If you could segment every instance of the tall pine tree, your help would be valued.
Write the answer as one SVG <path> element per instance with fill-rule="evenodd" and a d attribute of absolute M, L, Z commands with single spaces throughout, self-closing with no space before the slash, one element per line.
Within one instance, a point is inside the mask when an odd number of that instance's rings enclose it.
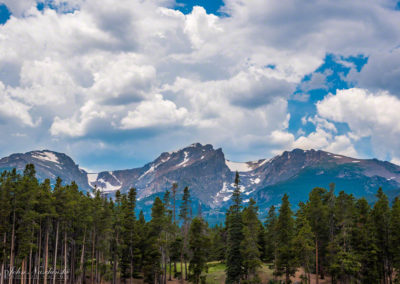
<path fill-rule="evenodd" d="M 239 184 L 240 181 L 238 172 L 236 172 L 235 179 L 235 188 L 232 197 L 232 201 L 233 203 L 230 207 L 227 213 L 226 219 L 227 233 L 227 248 L 226 271 L 226 284 L 240 283 L 241 278 L 243 274 L 243 259 L 241 251 L 241 244 L 243 240 L 243 232 L 242 209 L 242 201 L 240 189 Z"/>
<path fill-rule="evenodd" d="M 295 237 L 293 213 L 290 207 L 289 198 L 287 194 L 284 194 L 279 212 L 279 215 L 276 226 L 278 243 L 277 250 L 277 258 L 276 269 L 275 273 L 278 275 L 285 275 L 285 279 L 286 283 L 290 283 L 290 276 L 294 275 L 296 268 L 296 257 L 294 245 L 294 237 Z"/>

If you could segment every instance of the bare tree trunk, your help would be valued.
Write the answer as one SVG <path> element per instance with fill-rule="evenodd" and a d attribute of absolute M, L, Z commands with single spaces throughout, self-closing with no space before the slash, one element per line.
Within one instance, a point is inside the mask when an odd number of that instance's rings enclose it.
<path fill-rule="evenodd" d="M 84 260 L 85 248 L 86 234 L 86 230 L 85 228 L 84 234 L 82 246 L 82 248 L 80 260 L 80 265 L 79 269 L 80 273 L 79 279 L 79 283 L 82 284 L 83 280 L 83 268 Z"/>
<path fill-rule="evenodd" d="M 316 237 L 315 248 L 316 246 L 316 251 L 315 255 L 316 259 L 316 284 L 319 284 L 319 272 L 318 267 L 319 269 L 318 256 L 318 241 Z"/>
<path fill-rule="evenodd" d="M 392 276 L 393 272 L 390 261 L 388 261 L 388 269 L 389 283 L 392 284 L 393 282 Z"/>
<path fill-rule="evenodd" d="M 133 282 L 133 261 L 134 257 L 133 248 L 133 238 L 132 233 L 133 233 L 131 229 L 130 234 L 130 284 L 134 283 Z"/>
<path fill-rule="evenodd" d="M 10 256 L 10 264 L 9 269 L 10 271 L 13 270 L 14 263 L 14 259 L 15 255 L 14 255 L 15 237 L 15 216 L 16 214 L 14 209 L 13 214 L 13 218 L 12 231 L 11 242 L 11 246 L 10 251 L 11 249 Z M 9 276 L 9 284 L 12 284 L 13 282 L 13 273 L 10 273 Z"/>
<path fill-rule="evenodd" d="M 169 276 L 169 281 L 172 281 L 172 263 L 170 258 L 169 260 L 169 269 L 170 267 Z"/>
<path fill-rule="evenodd" d="M 37 256 L 36 265 L 35 263 L 36 267 L 35 271 L 36 270 L 39 274 L 40 269 L 41 259 L 41 249 L 42 249 L 41 245 L 42 237 L 41 232 L 42 234 L 41 219 L 40 221 L 39 228 L 38 247 Z M 34 282 L 39 283 L 39 277 L 36 278 L 38 279 L 34 279 Z"/>
<path fill-rule="evenodd" d="M 32 276 L 32 246 L 30 247 L 29 258 L 29 273 L 28 284 L 31 284 Z M 31 238 L 33 241 L 34 233 L 34 229 L 32 229 L 32 233 Z"/>
<path fill-rule="evenodd" d="M 99 282 L 98 271 L 99 254 L 99 251 L 96 250 L 96 257 L 95 272 L 95 280 L 97 284 Z"/>
<path fill-rule="evenodd" d="M 116 284 L 117 278 L 118 261 L 117 259 L 118 253 L 117 255 L 118 247 L 118 231 L 116 234 L 116 239 L 114 255 L 113 272 L 113 283 Z"/>
<path fill-rule="evenodd" d="M 25 271 L 26 269 L 25 264 L 26 260 L 26 256 L 22 261 L 21 268 L 21 277 L 20 282 L 21 284 L 25 284 L 26 271 Z"/>
<path fill-rule="evenodd" d="M 57 221 L 56 230 L 55 250 L 54 252 L 53 269 L 53 284 L 55 284 L 56 279 L 57 259 L 58 246 L 59 228 L 59 221 Z"/>
<path fill-rule="evenodd" d="M 84 265 L 83 268 L 83 273 L 82 271 L 83 275 L 83 283 L 86 283 L 86 265 Z"/>
<path fill-rule="evenodd" d="M 44 269 L 44 284 L 47 284 L 47 280 L 48 264 L 48 251 L 49 233 L 49 222 L 47 222 L 46 230 L 45 245 L 45 252 Z"/>
<path fill-rule="evenodd" d="M 274 245 L 274 270 L 276 273 L 277 269 L 277 244 L 275 240 Z M 274 279 L 275 281 L 277 280 L 277 276 L 274 272 Z"/>
<path fill-rule="evenodd" d="M 166 284 L 167 282 L 167 259 L 166 254 L 165 252 L 164 261 L 164 268 L 163 283 Z"/>
<path fill-rule="evenodd" d="M 176 275 L 177 272 L 177 268 L 176 259 L 174 262 L 174 271 Z M 174 275 L 174 277 L 175 277 L 175 276 Z"/>
<path fill-rule="evenodd" d="M 68 232 L 64 231 L 64 274 L 65 272 L 64 279 L 64 284 L 67 284 L 67 233 Z"/>
<path fill-rule="evenodd" d="M 306 282 L 309 284 L 310 284 L 311 280 L 310 271 L 308 261 L 307 264 L 305 266 L 306 270 L 307 280 Z"/>
<path fill-rule="evenodd" d="M 185 280 L 188 280 L 188 276 L 187 265 L 187 261 L 185 258 Z"/>
<path fill-rule="evenodd" d="M 130 268 L 130 284 L 133 284 L 133 262 L 131 257 Z"/>
<path fill-rule="evenodd" d="M 183 284 L 184 284 L 183 269 L 183 251 L 181 251 L 180 261 L 181 265 L 181 271 L 180 276 L 181 274 L 180 283 Z"/>
<path fill-rule="evenodd" d="M 95 231 L 93 228 L 92 239 L 92 247 L 91 264 L 91 283 L 93 284 L 94 279 L 93 275 L 94 271 L 94 263 L 93 259 L 94 261 L 95 249 Z"/>
<path fill-rule="evenodd" d="M 1 265 L 1 273 L 0 284 L 4 284 L 4 279 L 5 279 L 4 275 L 4 271 L 6 259 L 5 253 L 6 255 L 6 239 L 7 235 L 6 232 L 4 232 L 3 237 L 3 257 Z"/>
<path fill-rule="evenodd" d="M 69 279 L 69 283 L 71 284 L 76 282 L 75 275 L 75 267 L 76 249 L 76 245 L 74 235 L 73 235 L 71 239 L 71 252 L 69 260 L 70 262 L 70 268 L 69 275 L 70 275 Z"/>

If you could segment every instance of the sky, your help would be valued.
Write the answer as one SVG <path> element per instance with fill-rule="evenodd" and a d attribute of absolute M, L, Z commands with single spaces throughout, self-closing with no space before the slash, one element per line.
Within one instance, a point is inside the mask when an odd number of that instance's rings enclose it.
<path fill-rule="evenodd" d="M 68 154 L 83 168 L 93 171 L 133 168 L 151 161 L 163 152 L 178 149 L 195 142 L 212 145 L 223 150 L 228 160 L 247 161 L 270 157 L 295 148 L 318 149 L 359 158 L 376 158 L 400 164 L 400 2 L 392 0 L 339 0 L 335 1 L 319 0 L 302 1 L 296 0 L 219 0 L 215 1 L 197 0 L 0 0 L 0 156 L 40 149 L 48 149 Z"/>

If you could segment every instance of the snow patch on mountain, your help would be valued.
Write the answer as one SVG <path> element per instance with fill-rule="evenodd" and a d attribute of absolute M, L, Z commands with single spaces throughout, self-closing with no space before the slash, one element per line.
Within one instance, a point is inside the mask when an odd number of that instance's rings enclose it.
<path fill-rule="evenodd" d="M 60 163 L 57 157 L 54 153 L 46 151 L 42 152 L 36 152 L 32 154 L 32 157 L 40 160 L 52 162 L 58 164 Z"/>
<path fill-rule="evenodd" d="M 233 191 L 233 190 L 228 188 L 228 186 L 227 182 L 223 182 L 223 184 L 222 189 L 218 192 L 217 193 L 213 198 L 214 202 L 214 204 L 219 204 L 221 201 L 221 197 L 224 202 L 230 199 L 231 195 L 231 194 Z"/>
<path fill-rule="evenodd" d="M 166 159 L 162 159 L 161 162 L 162 163 L 164 163 L 168 161 L 171 157 L 169 155 Z"/>
<path fill-rule="evenodd" d="M 99 188 L 102 192 L 110 192 L 115 191 L 120 189 L 121 187 L 120 185 L 116 186 L 113 185 L 101 178 L 101 179 L 98 180 L 98 183 L 100 183 Z"/>
<path fill-rule="evenodd" d="M 188 158 L 189 154 L 187 151 L 184 151 L 184 160 L 176 166 L 179 167 L 186 167 L 187 161 L 188 163 L 190 159 Z"/>
<path fill-rule="evenodd" d="M 94 183 L 96 182 L 98 177 L 98 173 L 88 173 L 87 176 L 89 185 L 92 187 L 95 187 L 91 184 Z"/>
<path fill-rule="evenodd" d="M 227 196 L 223 198 L 224 203 L 225 202 L 227 201 L 232 197 L 229 196 Z"/>
<path fill-rule="evenodd" d="M 153 164 L 147 171 L 138 178 L 138 180 L 140 180 L 145 176 L 150 173 L 154 172 L 156 168 L 157 167 Z"/>
<path fill-rule="evenodd" d="M 261 181 L 262 180 L 258 177 L 254 179 L 250 179 L 250 182 L 253 184 L 259 184 Z"/>
<path fill-rule="evenodd" d="M 259 167 L 263 166 L 265 164 L 269 161 L 271 160 L 263 159 L 265 160 L 261 160 L 263 161 L 257 166 Z"/>
<path fill-rule="evenodd" d="M 112 171 L 109 171 L 109 173 L 121 186 L 122 183 L 113 173 Z"/>
<path fill-rule="evenodd" d="M 239 185 L 239 191 L 243 193 L 244 192 L 246 191 L 246 187 L 243 185 Z M 231 183 L 231 187 L 234 188 L 235 188 L 235 183 Z M 233 190 L 232 191 L 233 193 Z"/>
<path fill-rule="evenodd" d="M 232 172 L 237 172 L 235 171 L 242 172 L 248 172 L 253 170 L 253 168 L 249 166 L 249 164 L 248 163 L 238 162 L 234 162 L 227 160 L 225 160 L 225 163 Z"/>

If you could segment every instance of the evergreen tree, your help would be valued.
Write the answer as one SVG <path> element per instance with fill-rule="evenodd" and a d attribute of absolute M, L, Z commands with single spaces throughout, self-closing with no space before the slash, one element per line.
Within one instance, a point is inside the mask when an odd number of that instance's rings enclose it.
<path fill-rule="evenodd" d="M 227 248 L 226 271 L 227 276 L 226 279 L 226 283 L 240 283 L 243 273 L 242 266 L 243 268 L 243 258 L 240 250 L 243 239 L 243 237 L 242 204 L 241 206 L 242 201 L 241 196 L 239 185 L 240 180 L 238 172 L 236 172 L 235 181 L 235 188 L 232 197 L 232 201 L 233 203 L 230 207 L 227 213 L 226 219 L 227 233 Z"/>
<path fill-rule="evenodd" d="M 399 197 L 396 197 L 393 202 L 391 213 L 390 233 L 390 244 L 391 254 L 393 258 L 393 266 L 397 273 L 396 276 L 396 283 L 400 283 L 400 227 L 400 201 Z"/>
<path fill-rule="evenodd" d="M 211 243 L 210 253 L 209 257 L 210 261 L 225 261 L 226 253 L 226 232 L 225 228 L 221 225 L 216 224 L 216 226 L 210 229 L 210 233 Z"/>
<path fill-rule="evenodd" d="M 319 284 L 319 275 L 324 276 L 324 268 L 322 264 L 324 263 L 324 257 L 329 233 L 328 218 L 328 207 L 324 201 L 326 193 L 325 189 L 317 187 L 312 190 L 309 195 L 309 200 L 306 206 L 307 218 L 312 229 L 312 231 L 315 237 L 315 263 L 316 283 Z"/>
<path fill-rule="evenodd" d="M 209 240 L 206 223 L 204 221 L 201 217 L 196 217 L 191 221 L 189 236 L 190 236 L 189 245 L 191 252 L 191 257 L 189 267 L 190 273 L 190 279 L 193 283 L 198 284 L 200 283 L 200 276 L 202 272 L 206 269 L 207 265 L 207 258 L 209 246 Z"/>
<path fill-rule="evenodd" d="M 135 214 L 136 200 L 136 189 L 131 187 L 126 198 L 123 198 L 122 211 L 122 244 L 123 242 L 121 257 L 121 273 L 123 278 L 127 278 L 131 279 L 134 275 L 134 264 L 139 260 L 140 256 L 140 252 L 138 248 L 139 236 L 136 227 L 136 218 Z"/>
<path fill-rule="evenodd" d="M 312 266 L 314 259 L 314 241 L 315 237 L 313 233 L 306 214 L 306 207 L 304 203 L 300 202 L 298 211 L 296 213 L 296 219 L 295 223 L 296 231 L 296 235 L 294 241 L 294 245 L 296 249 L 297 264 L 303 267 L 305 272 L 305 278 L 307 283 L 311 283 L 311 278 L 310 274 L 312 270 Z"/>
<path fill-rule="evenodd" d="M 161 234 L 163 230 L 165 219 L 165 208 L 163 203 L 160 198 L 156 197 L 152 209 L 151 220 L 148 224 L 148 228 L 145 245 L 144 262 L 143 270 L 144 274 L 144 279 L 146 283 L 161 283 L 162 272 L 161 267 L 161 251 L 160 249 L 162 240 L 161 239 Z"/>
<path fill-rule="evenodd" d="M 113 257 L 113 279 L 112 283 L 115 284 L 117 283 L 117 272 L 119 264 L 119 258 L 121 254 L 122 245 L 121 236 L 122 235 L 123 217 L 122 208 L 126 206 L 126 198 L 122 198 L 121 194 L 118 189 L 115 194 L 115 202 L 112 207 L 113 211 L 113 236 L 111 248 Z M 126 267 L 125 262 L 121 259 L 122 267 L 122 275 L 126 278 Z"/>
<path fill-rule="evenodd" d="M 276 263 L 276 253 L 277 243 L 276 228 L 277 218 L 275 206 L 272 205 L 269 209 L 267 217 L 265 223 L 265 235 L 266 243 L 265 250 L 266 260 L 267 262 L 271 262 Z"/>
<path fill-rule="evenodd" d="M 7 233 L 10 229 L 9 222 L 12 211 L 11 200 L 12 200 L 9 184 L 10 180 L 10 176 L 8 172 L 2 172 L 0 178 L 0 232 L 2 233 L 0 236 L 1 243 L 0 244 L 0 261 L 1 265 L 0 276 L 2 280 L 4 276 L 6 263 L 8 258 L 7 247 L 7 242 L 10 242 L 7 238 Z"/>
<path fill-rule="evenodd" d="M 379 283 L 378 261 L 377 256 L 377 249 L 374 230 L 371 213 L 371 209 L 366 199 L 362 198 L 356 201 L 355 208 L 355 221 L 353 231 L 352 242 L 352 246 L 358 256 L 359 261 L 361 265 L 357 279 L 358 278 L 363 283 Z"/>
<path fill-rule="evenodd" d="M 389 234 L 390 236 L 390 222 L 391 224 L 390 215 L 390 210 L 388 198 L 380 187 L 376 196 L 378 199 L 374 206 L 372 210 L 372 216 L 374 224 L 374 228 L 376 239 L 376 243 L 378 251 L 378 258 L 380 279 L 382 279 L 385 284 L 388 280 L 392 283 L 392 269 L 391 256 Z"/>
<path fill-rule="evenodd" d="M 136 267 L 138 271 L 142 271 L 146 252 L 146 240 L 148 233 L 148 226 L 146 225 L 146 221 L 144 217 L 144 216 L 142 209 L 139 213 L 138 222 L 137 220 L 136 226 L 138 237 L 138 242 L 137 247 L 138 255 L 137 265 Z"/>
<path fill-rule="evenodd" d="M 296 254 L 298 262 L 304 269 L 306 276 L 307 283 L 311 282 L 310 272 L 311 274 L 311 266 L 313 262 L 314 258 L 314 240 L 315 236 L 314 235 L 307 219 L 303 216 L 297 218 L 295 223 L 297 223 L 296 227 L 297 232 L 296 236 L 294 240 L 294 245 L 296 249 Z"/>
<path fill-rule="evenodd" d="M 254 279 L 257 275 L 257 270 L 261 265 L 260 255 L 261 255 L 258 241 L 260 225 L 260 221 L 258 219 L 258 209 L 254 200 L 250 198 L 249 204 L 243 211 L 242 215 L 243 219 L 243 239 L 241 245 L 241 254 L 243 258 L 243 269 L 244 275 L 246 279 Z"/>
<path fill-rule="evenodd" d="M 279 215 L 276 226 L 278 243 L 277 249 L 277 253 L 276 268 L 275 274 L 280 275 L 285 275 L 285 279 L 286 283 L 290 283 L 290 276 L 294 275 L 296 268 L 296 257 L 294 245 L 294 235 L 295 237 L 294 224 L 293 213 L 290 207 L 289 198 L 287 194 L 284 194 L 279 212 Z"/>
<path fill-rule="evenodd" d="M 344 283 L 351 281 L 352 278 L 358 275 L 361 265 L 351 243 L 353 233 L 355 213 L 355 208 L 354 197 L 341 191 L 336 199 L 335 206 L 336 232 L 333 242 L 330 244 L 332 248 L 331 250 L 335 252 L 332 258 L 332 262 L 330 266 L 330 271 L 333 278 L 339 280 Z"/>
<path fill-rule="evenodd" d="M 166 220 L 164 232 L 164 240 L 162 248 L 163 248 L 162 253 L 163 257 L 164 277 L 164 283 L 166 283 L 167 267 L 169 263 L 169 281 L 173 280 L 172 279 L 172 268 L 171 255 L 170 251 L 171 245 L 175 231 L 175 226 L 172 222 L 173 214 L 173 210 L 171 210 L 170 194 L 171 193 L 167 190 L 164 195 L 163 200 L 164 206 L 166 210 Z"/>
<path fill-rule="evenodd" d="M 183 194 L 182 201 L 180 208 L 179 216 L 182 221 L 182 228 L 183 244 L 181 254 L 181 268 L 182 274 L 181 283 L 183 283 L 183 263 L 184 261 L 185 273 L 185 279 L 188 280 L 187 257 L 188 259 L 188 234 L 190 225 L 191 217 L 190 213 L 191 211 L 191 205 L 189 188 L 185 186 Z"/>
<path fill-rule="evenodd" d="M 30 267 L 29 258 L 32 254 L 32 250 L 35 246 L 34 239 L 34 229 L 39 222 L 40 229 L 41 231 L 43 226 L 40 214 L 35 210 L 39 188 L 38 182 L 35 176 L 35 169 L 33 164 L 26 165 L 22 179 L 18 187 L 18 192 L 16 212 L 17 214 L 16 233 L 16 237 L 19 241 L 18 242 L 16 257 L 17 255 L 17 261 L 21 263 L 21 271 L 25 273 L 21 275 L 21 281 L 26 281 L 26 275 L 29 270 L 28 265 Z M 39 249 L 39 254 L 42 252 Z"/>

